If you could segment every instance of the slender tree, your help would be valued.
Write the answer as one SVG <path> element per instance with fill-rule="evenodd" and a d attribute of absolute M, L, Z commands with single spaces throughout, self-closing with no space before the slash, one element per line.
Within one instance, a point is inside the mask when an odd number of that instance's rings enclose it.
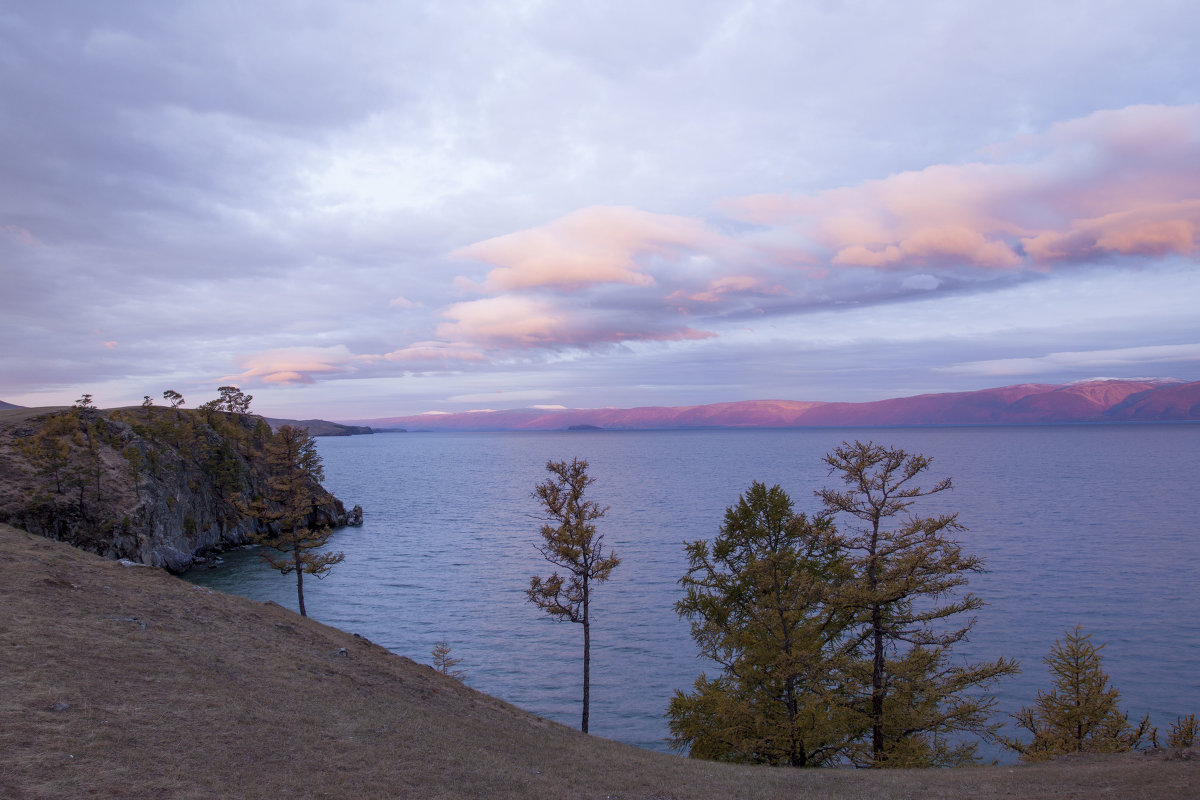
<path fill-rule="evenodd" d="M 257 537 L 258 543 L 271 547 L 283 555 L 261 554 L 262 559 L 285 575 L 292 573 L 296 575 L 299 613 L 306 617 L 303 582 L 304 575 L 308 574 L 320 579 L 345 558 L 343 552 L 316 552 L 326 544 L 332 531 L 327 527 L 311 527 L 309 523 L 313 513 L 314 489 L 320 491 L 320 482 L 324 477 L 323 466 L 312 436 L 304 429 L 284 425 L 267 442 L 266 455 L 269 474 L 266 494 L 250 502 L 249 512 L 266 524 L 267 532 Z"/>
<path fill-rule="evenodd" d="M 1136 727 L 1129 722 L 1128 715 L 1118 710 L 1119 690 L 1108 685 L 1108 675 L 1103 671 L 1100 651 L 1105 645 L 1094 645 L 1078 625 L 1073 631 L 1067 631 L 1063 640 L 1057 641 L 1043 660 L 1053 676 L 1053 690 L 1048 693 L 1038 692 L 1033 708 L 1024 707 L 1014 716 L 1019 726 L 1033 735 L 1028 744 L 1015 739 L 1003 738 L 1002 743 L 1020 754 L 1023 761 L 1047 760 L 1059 755 L 1084 752 L 1101 753 L 1125 752 L 1136 748 L 1149 738 L 1155 738 L 1147 715 Z"/>
<path fill-rule="evenodd" d="M 621 560 L 610 551 L 606 557 L 603 553 L 603 536 L 596 531 L 595 520 L 602 518 L 608 509 L 584 498 L 585 490 L 595 481 L 587 474 L 588 462 L 574 459 L 570 463 L 550 461 L 545 467 L 552 477 L 537 485 L 533 494 L 540 504 L 546 521 L 540 531 L 543 541 L 536 549 L 549 563 L 565 571 L 565 577 L 556 570 L 548 578 L 532 577 L 527 592 L 528 599 L 556 619 L 582 624 L 584 637 L 583 670 L 582 732 L 588 732 L 590 699 L 590 604 L 592 584 L 607 581 Z"/>
<path fill-rule="evenodd" d="M 1019 670 L 1017 662 L 1005 658 L 979 664 L 951 666 L 948 650 L 968 635 L 974 620 L 949 622 L 982 607 L 981 599 L 963 590 L 969 573 L 983 571 L 980 558 L 964 553 L 952 535 L 963 530 L 955 514 L 922 517 L 909 513 L 915 502 L 951 489 L 949 477 L 925 489 L 916 483 L 931 465 L 928 457 L 870 443 L 843 443 L 823 458 L 831 473 L 839 476 L 845 488 L 817 491 L 829 516 L 850 518 L 850 526 L 840 529 L 842 546 L 853 575 L 840 599 L 858 615 L 857 637 L 868 657 L 858 665 L 863 692 L 856 706 L 866 719 L 870 734 L 869 749 L 852 757 L 856 763 L 878 766 L 949 765 L 974 761 L 975 744 L 954 744 L 953 736 L 966 732 L 993 739 L 1000 725 L 986 722 L 996 698 L 975 691 Z"/>
<path fill-rule="evenodd" d="M 846 628 L 853 618 L 838 602 L 837 592 L 847 576 L 835 533 L 827 521 L 794 514 L 791 498 L 778 486 L 769 488 L 756 481 L 726 513 L 718 536 L 711 543 L 701 540 L 685 544 L 690 568 L 680 582 L 686 593 L 674 608 L 689 620 L 700 654 L 722 666 L 715 680 L 701 674 L 691 695 L 677 690 L 667 710 L 673 745 L 698 758 L 800 767 L 833 764 L 858 735 L 854 716 L 846 711 L 841 688 L 852 653 L 846 649 Z"/>
<path fill-rule="evenodd" d="M 466 675 L 465 671 L 454 668 L 463 660 L 451 655 L 452 649 L 448 642 L 444 639 L 437 642 L 431 652 L 434 662 L 434 668 L 443 674 L 461 681 Z"/>

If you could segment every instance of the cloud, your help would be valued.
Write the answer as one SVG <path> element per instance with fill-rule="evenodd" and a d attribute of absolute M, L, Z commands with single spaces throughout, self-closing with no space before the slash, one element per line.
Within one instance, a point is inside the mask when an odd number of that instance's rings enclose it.
<path fill-rule="evenodd" d="M 941 285 L 941 281 L 937 277 L 927 274 L 916 274 L 907 277 L 902 281 L 902 285 L 906 288 L 927 291 L 931 291 L 937 288 Z"/>
<path fill-rule="evenodd" d="M 701 291 L 691 292 L 679 290 L 668 296 L 667 300 L 676 302 L 687 300 L 703 303 L 716 303 L 726 299 L 731 295 L 754 295 L 758 296 L 769 295 L 785 295 L 789 293 L 787 288 L 777 283 L 770 283 L 761 278 L 748 275 L 730 275 L 714 279 Z"/>
<path fill-rule="evenodd" d="M 485 393 L 467 393 L 450 396 L 446 400 L 456 403 L 475 403 L 500 404 L 506 407 L 512 407 L 517 403 L 525 403 L 531 400 L 538 401 L 544 401 L 558 396 L 561 392 L 549 389 L 523 389 L 519 390 L 503 389 L 498 389 Z M 471 409 L 475 411 L 493 410 L 495 409 Z M 553 407 L 545 406 L 530 405 L 530 407 Z"/>
<path fill-rule="evenodd" d="M 460 342 L 421 341 L 392 351 L 382 356 L 363 356 L 359 358 L 375 361 L 381 358 L 389 362 L 400 363 L 442 362 L 450 361 L 479 362 L 486 360 L 485 355 L 475 346 Z"/>
<path fill-rule="evenodd" d="M 407 298 L 402 296 L 398 296 L 389 300 L 388 305 L 389 308 L 411 309 L 418 306 L 418 304 Z"/>
<path fill-rule="evenodd" d="M 1057 373 L 1069 369 L 1105 367 L 1134 367 L 1142 365 L 1176 362 L 1200 362 L 1200 343 L 1193 344 L 1145 346 L 1102 350 L 1057 352 L 1038 357 L 997 359 L 959 363 L 935 369 L 944 372 L 1001 377 L 1045 373 Z"/>
<path fill-rule="evenodd" d="M 37 247 L 42 243 L 27 229 L 17 225 L 7 224 L 0 227 L 0 232 L 4 233 L 6 236 L 21 245 L 29 247 Z"/>
<path fill-rule="evenodd" d="M 1172 107 L 1138 106 L 1100 112 L 1055 126 L 1045 135 L 1023 137 L 985 151 L 992 160 L 959 165 L 943 164 L 812 195 L 763 194 L 731 199 L 722 206 L 738 219 L 769 228 L 780 228 L 792 235 L 792 247 L 810 254 L 823 252 L 832 266 L 884 269 L 973 268 L 988 270 L 1045 270 L 1058 263 L 1118 256 L 1196 255 L 1200 250 L 1200 105 Z"/>
<path fill-rule="evenodd" d="M 356 357 L 343 345 L 328 347 L 300 347 L 273 349 L 236 359 L 242 372 L 220 378 L 222 382 L 233 381 L 252 384 L 271 384 L 282 385 L 314 383 L 316 378 L 343 374 L 355 370 L 354 363 L 361 358 Z"/>
<path fill-rule="evenodd" d="M 607 283 L 653 286 L 655 281 L 643 261 L 652 258 L 671 260 L 691 251 L 719 248 L 721 238 L 696 220 L 679 216 L 651 213 L 633 208 L 596 206 L 578 210 L 545 225 L 493 238 L 455 250 L 451 257 L 495 264 L 481 288 L 488 291 L 511 291 L 539 287 L 566 290 Z"/>
<path fill-rule="evenodd" d="M 1067 230 L 1043 232 L 1022 240 L 1026 252 L 1037 261 L 1077 261 L 1113 253 L 1124 255 L 1160 257 L 1172 254 L 1190 256 L 1200 253 L 1200 198 L 1169 203 L 1159 203 L 1107 214 L 1094 218 L 1073 220 Z"/>
<path fill-rule="evenodd" d="M 547 299 L 515 295 L 502 295 L 450 305 L 442 314 L 451 321 L 438 325 L 437 334 L 443 340 L 474 343 L 490 349 L 516 349 L 578 347 L 635 340 L 646 341 L 676 341 L 709 338 L 715 334 L 684 327 L 667 327 L 657 320 L 626 313 L 612 313 L 553 302 Z"/>

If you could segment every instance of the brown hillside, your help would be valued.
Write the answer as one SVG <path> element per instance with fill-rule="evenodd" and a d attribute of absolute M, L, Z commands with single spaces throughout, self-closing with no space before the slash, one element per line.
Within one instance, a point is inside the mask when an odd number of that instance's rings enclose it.
<path fill-rule="evenodd" d="M 480 693 L 369 642 L 282 609 L 190 585 L 157 568 L 123 565 L 0 524 L 0 725 L 0 797 L 21 800 L 36 798 L 508 798 L 952 798 L 1051 798 L 1136 797 L 1142 800 L 1195 796 L 1200 783 L 1200 762 L 1141 756 L 1044 765 L 933 771 L 799 771 L 698 762 L 589 737 Z"/>

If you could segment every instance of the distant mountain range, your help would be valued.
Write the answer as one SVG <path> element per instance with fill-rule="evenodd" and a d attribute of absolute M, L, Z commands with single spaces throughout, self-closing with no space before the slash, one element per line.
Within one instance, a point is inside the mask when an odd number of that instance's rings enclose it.
<path fill-rule="evenodd" d="M 621 409 L 527 409 L 426 414 L 355 421 L 378 429 L 402 427 L 415 431 L 550 430 L 602 428 L 612 430 L 665 429 L 726 427 L 743 428 L 931 425 L 995 425 L 1153 421 L 1200 421 L 1200 382 L 1183 382 L 1171 379 L 1121 380 L 1099 379 L 1063 385 L 1025 384 L 967 392 L 922 395 L 862 403 L 774 400 L 744 401 L 695 406 Z"/>

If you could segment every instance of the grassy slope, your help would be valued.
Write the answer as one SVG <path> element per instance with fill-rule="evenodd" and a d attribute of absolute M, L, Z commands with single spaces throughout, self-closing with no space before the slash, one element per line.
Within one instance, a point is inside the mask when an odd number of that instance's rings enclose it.
<path fill-rule="evenodd" d="M 1136 797 L 1142 800 L 1195 796 L 1200 789 L 1200 761 L 1165 761 L 1142 756 L 1043 765 L 940 771 L 797 771 L 697 762 L 588 737 L 473 690 L 356 636 L 302 618 L 273 604 L 262 604 L 193 586 L 155 569 L 110 561 L 0 525 L 0 796 L 7 798 L 396 797 L 846 798 L 971 797 Z"/>

